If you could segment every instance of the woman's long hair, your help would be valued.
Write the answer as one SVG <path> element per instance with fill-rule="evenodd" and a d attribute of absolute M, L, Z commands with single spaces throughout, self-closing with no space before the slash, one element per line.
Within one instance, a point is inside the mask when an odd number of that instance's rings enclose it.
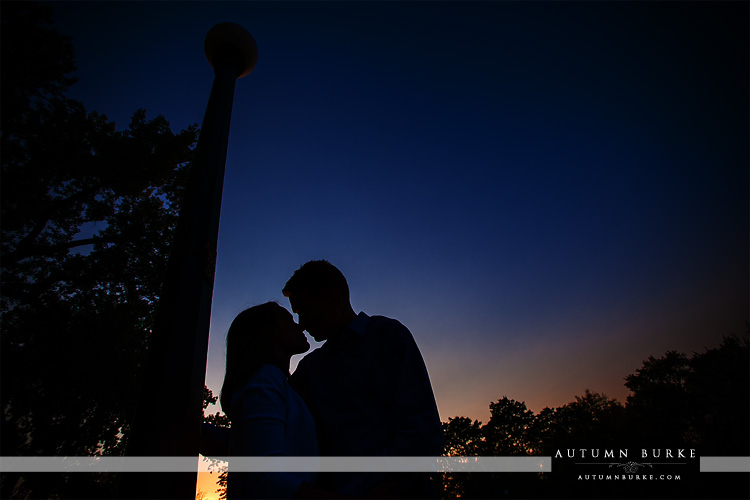
<path fill-rule="evenodd" d="M 226 339 L 226 370 L 223 384 L 220 394 L 220 405 L 225 414 L 232 420 L 230 404 L 234 392 L 242 387 L 254 372 L 263 364 L 272 362 L 272 349 L 274 336 L 278 326 L 279 310 L 283 309 L 277 302 L 269 302 L 245 310 L 234 319 L 228 331 Z"/>

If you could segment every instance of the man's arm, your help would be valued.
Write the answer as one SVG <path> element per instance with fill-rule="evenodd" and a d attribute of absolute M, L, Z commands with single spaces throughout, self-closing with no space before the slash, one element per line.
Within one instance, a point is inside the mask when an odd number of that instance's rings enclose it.
<path fill-rule="evenodd" d="M 425 364 L 418 347 L 410 331 L 399 322 L 393 321 L 388 327 L 387 355 L 393 401 L 390 420 L 393 424 L 394 441 L 385 452 L 385 456 L 438 456 L 442 454 L 444 445 L 442 427 L 434 395 Z"/>

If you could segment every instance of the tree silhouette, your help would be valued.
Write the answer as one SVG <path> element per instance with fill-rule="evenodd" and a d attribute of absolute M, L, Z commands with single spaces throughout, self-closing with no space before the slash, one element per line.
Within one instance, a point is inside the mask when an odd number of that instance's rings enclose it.
<path fill-rule="evenodd" d="M 750 456 L 750 402 L 750 342 L 747 337 L 741 338 L 732 336 L 725 338 L 719 347 L 694 356 L 690 361 L 691 370 L 687 377 L 686 384 L 691 409 L 688 419 L 687 437 L 706 455 L 733 456 Z"/>
<path fill-rule="evenodd" d="M 66 76 L 74 69 L 74 54 L 69 40 L 51 28 L 51 11 L 30 2 L 4 2 L 0 4 L 2 23 L 2 47 L 1 184 L 2 232 L 0 242 L 1 385 L 0 402 L 3 412 L 0 449 L 3 455 L 84 455 L 121 453 L 124 448 L 144 357 L 182 194 L 185 174 L 196 139 L 196 125 L 174 134 L 163 116 L 148 120 L 144 110 L 136 111 L 127 129 L 119 131 L 104 115 L 87 111 L 82 103 L 63 96 L 75 79 Z M 2 496 L 31 494 L 35 497 L 72 496 L 97 498 L 111 495 L 114 479 L 109 475 L 70 474 L 50 475 L 3 475 Z"/>
<path fill-rule="evenodd" d="M 525 403 L 504 397 L 490 405 L 491 418 L 483 429 L 489 454 L 501 456 L 520 455 L 526 455 L 530 448 L 527 432 L 534 419 L 534 413 L 526 408 Z"/>
<path fill-rule="evenodd" d="M 230 427 L 230 421 L 228 416 L 219 412 L 212 414 L 205 415 L 205 411 L 209 404 L 215 404 L 219 397 L 213 395 L 211 390 L 204 386 L 204 400 L 203 405 L 204 415 L 203 422 L 211 424 L 220 427 Z M 203 459 L 210 462 L 208 467 L 210 473 L 218 472 L 217 484 L 218 488 L 215 492 L 219 493 L 219 499 L 226 500 L 228 471 L 226 464 L 214 459 L 203 457 Z"/>
<path fill-rule="evenodd" d="M 556 409 L 554 421 L 556 435 L 553 443 L 557 448 L 572 446 L 592 446 L 596 447 L 615 446 L 622 436 L 624 409 L 621 403 L 602 394 L 592 392 L 587 389 L 582 397 L 576 396 L 574 401 Z M 553 451 L 548 448 L 547 452 Z"/>
<path fill-rule="evenodd" d="M 750 456 L 750 331 L 742 338 L 731 336 L 724 339 L 720 346 L 689 357 L 676 351 L 669 351 L 659 358 L 649 356 L 634 373 L 625 377 L 625 385 L 633 392 L 627 398 L 625 405 L 604 395 L 587 390 L 573 401 L 556 408 L 545 408 L 535 415 L 523 403 L 504 397 L 490 405 L 491 419 L 487 424 L 461 417 L 450 418 L 443 426 L 446 442 L 445 456 L 500 455 L 532 455 L 553 456 L 561 449 L 564 459 L 568 449 L 671 448 L 695 449 L 702 456 Z M 574 460 L 556 460 L 551 474 L 519 473 L 447 473 L 443 474 L 444 498 L 627 498 L 641 496 L 644 491 L 638 484 L 603 482 L 584 485 L 576 479 L 578 470 Z M 648 494 L 656 498 L 747 498 L 750 494 L 747 475 L 699 474 L 696 462 L 682 470 L 688 473 L 679 484 L 664 482 L 649 484 Z"/>
<path fill-rule="evenodd" d="M 645 444 L 649 443 L 655 446 L 667 445 L 681 439 L 686 429 L 686 413 L 689 404 L 686 385 L 689 369 L 689 361 L 686 355 L 673 351 L 669 351 L 659 358 L 649 357 L 635 373 L 626 377 L 625 386 L 633 392 L 627 398 L 627 407 L 634 421 L 633 430 L 637 433 L 636 439 Z"/>
<path fill-rule="evenodd" d="M 718 348 L 706 349 L 705 353 L 694 353 L 692 357 L 670 350 L 660 358 L 649 357 L 635 373 L 626 377 L 626 385 L 633 393 L 626 398 L 629 418 L 637 432 L 636 438 L 655 444 L 681 441 L 701 450 L 703 454 L 738 455 L 748 456 L 750 449 L 750 436 L 747 428 L 750 417 L 750 352 L 747 334 L 743 339 L 732 335 L 724 339 Z"/>
<path fill-rule="evenodd" d="M 447 423 L 442 423 L 445 441 L 444 456 L 478 456 L 486 454 L 485 440 L 481 426 L 481 422 L 464 417 L 449 418 Z M 467 485 L 474 485 L 472 473 L 459 473 L 443 473 L 443 490 L 448 498 L 467 497 Z"/>
<path fill-rule="evenodd" d="M 68 75 L 75 70 L 74 54 L 70 37 L 62 35 L 52 28 L 52 9 L 29 2 L 16 2 L 0 4 L 2 30 L 0 34 L 2 45 L 2 72 L 0 72 L 0 94 L 3 104 L 0 114 L 4 141 L 9 130 L 22 128 L 24 120 L 35 103 L 41 99 L 60 98 L 77 79 Z"/>
<path fill-rule="evenodd" d="M 478 456 L 484 454 L 485 442 L 481 427 L 481 422 L 464 417 L 457 417 L 455 418 L 449 418 L 448 422 L 442 424 L 445 440 L 445 456 Z"/>
<path fill-rule="evenodd" d="M 685 439 L 704 456 L 750 456 L 750 332 L 743 337 L 730 336 L 724 339 L 718 348 L 708 349 L 703 353 L 697 353 L 690 359 L 690 372 L 687 377 L 686 386 L 690 410 L 686 417 Z M 720 491 L 728 498 L 750 498 L 750 482 L 747 474 L 713 474 L 702 486 L 703 491 Z"/>

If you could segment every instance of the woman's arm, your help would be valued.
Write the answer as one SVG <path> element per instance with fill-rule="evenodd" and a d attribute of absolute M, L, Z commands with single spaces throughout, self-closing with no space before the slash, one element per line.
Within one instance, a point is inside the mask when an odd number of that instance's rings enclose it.
<path fill-rule="evenodd" d="M 288 421 L 289 389 L 285 374 L 275 367 L 268 365 L 263 367 L 244 388 L 233 397 L 232 404 L 234 419 L 232 423 L 232 456 L 249 456 L 256 457 L 288 455 L 287 430 Z M 284 472 L 254 472 L 250 473 L 232 472 L 230 463 L 229 488 L 241 498 L 292 498 L 305 481 L 313 482 L 316 474 Z"/>
<path fill-rule="evenodd" d="M 207 423 L 203 423 L 201 427 L 199 445 L 199 453 L 206 457 L 228 457 L 230 445 L 230 429 L 226 427 L 221 427 Z"/>

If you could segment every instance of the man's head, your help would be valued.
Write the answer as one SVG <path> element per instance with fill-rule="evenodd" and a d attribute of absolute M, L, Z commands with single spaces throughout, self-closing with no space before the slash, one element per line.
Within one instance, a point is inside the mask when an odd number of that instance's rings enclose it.
<path fill-rule="evenodd" d="M 324 340 L 344 330 L 354 318 L 355 314 L 350 304 L 349 289 L 345 276 L 337 268 L 325 260 L 308 261 L 296 271 L 283 288 L 282 293 L 289 298 L 292 309 L 299 317 L 299 324 L 318 341 Z"/>

